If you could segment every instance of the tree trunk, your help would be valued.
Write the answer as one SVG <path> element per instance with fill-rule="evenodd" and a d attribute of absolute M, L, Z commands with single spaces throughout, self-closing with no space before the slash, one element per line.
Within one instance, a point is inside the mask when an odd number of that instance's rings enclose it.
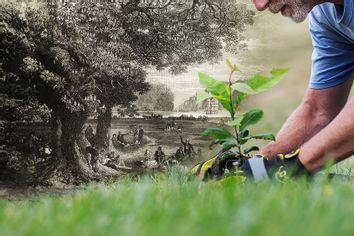
<path fill-rule="evenodd" d="M 91 180 L 98 180 L 102 179 L 122 176 L 124 173 L 112 169 L 103 165 L 98 162 L 98 171 L 94 172 L 91 168 L 88 163 L 86 151 L 86 147 L 91 145 L 85 137 L 84 129 L 84 125 L 87 120 L 85 116 L 67 115 L 61 118 L 62 126 L 61 150 L 65 163 L 66 172 L 70 175 L 69 178 L 73 178 L 77 184 L 78 183 L 87 182 Z"/>
<path fill-rule="evenodd" d="M 87 163 L 85 163 L 85 143 L 83 139 L 82 132 L 84 124 L 85 124 L 86 118 L 72 114 L 66 114 L 61 117 L 62 126 L 61 147 L 61 151 L 65 165 L 66 170 L 70 173 L 65 173 L 70 175 L 75 179 L 86 180 L 90 180 L 89 168 Z M 87 143 L 86 146 L 90 146 Z"/>
<path fill-rule="evenodd" d="M 101 148 L 108 149 L 110 145 L 111 122 L 112 120 L 112 109 L 111 107 L 107 107 L 106 111 L 98 116 L 96 134 L 95 141 L 97 148 Z"/>
<path fill-rule="evenodd" d="M 59 114 L 56 112 L 54 112 L 54 116 L 52 122 L 52 139 L 51 137 L 52 148 L 53 152 L 52 152 L 56 159 L 58 159 L 62 157 L 61 147 L 62 129 L 62 123 L 60 119 Z"/>

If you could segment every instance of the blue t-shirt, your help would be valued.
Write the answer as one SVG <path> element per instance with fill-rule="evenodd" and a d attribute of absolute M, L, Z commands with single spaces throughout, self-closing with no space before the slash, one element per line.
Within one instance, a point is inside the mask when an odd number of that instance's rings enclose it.
<path fill-rule="evenodd" d="M 309 87 L 313 89 L 321 89 L 334 87 L 354 77 L 354 0 L 344 0 L 344 5 L 336 5 L 332 3 L 324 3 L 317 6 L 310 11 L 310 23 L 309 27 L 312 39 L 312 42 L 314 50 L 312 56 L 312 69 Z"/>

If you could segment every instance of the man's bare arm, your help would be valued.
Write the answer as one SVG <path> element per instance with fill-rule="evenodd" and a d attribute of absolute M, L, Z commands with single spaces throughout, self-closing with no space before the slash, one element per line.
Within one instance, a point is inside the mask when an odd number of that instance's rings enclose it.
<path fill-rule="evenodd" d="M 352 98 L 350 102 L 349 102 L 332 122 L 307 142 L 305 143 L 301 149 L 299 158 L 302 163 L 310 172 L 314 172 L 320 169 L 329 161 L 338 162 L 354 154 L 354 98 Z"/>
<path fill-rule="evenodd" d="M 318 90 L 308 89 L 302 102 L 298 108 L 291 115 L 281 129 L 277 136 L 277 141 L 270 143 L 262 150 L 262 154 L 272 160 L 277 154 L 290 152 L 300 147 L 314 136 L 331 122 L 338 114 L 342 109 L 347 101 L 352 83 L 349 79 L 347 82 L 333 88 L 324 89 Z M 352 116 L 354 116 L 353 112 Z"/>

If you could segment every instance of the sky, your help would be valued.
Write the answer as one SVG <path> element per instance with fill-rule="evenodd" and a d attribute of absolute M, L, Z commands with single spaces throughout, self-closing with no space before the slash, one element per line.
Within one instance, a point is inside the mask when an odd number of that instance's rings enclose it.
<path fill-rule="evenodd" d="M 268 12 L 262 12 L 256 14 L 254 25 L 248 27 L 245 33 L 249 46 L 248 50 L 235 55 L 229 54 L 225 54 L 218 64 L 211 65 L 207 63 L 199 65 L 194 65 L 189 68 L 188 72 L 178 75 L 172 75 L 165 71 L 158 72 L 150 69 L 147 80 L 151 83 L 162 83 L 168 85 L 171 89 L 175 96 L 175 107 L 181 104 L 190 97 L 196 94 L 201 88 L 198 81 L 198 72 L 204 72 L 218 79 L 228 79 L 228 69 L 225 63 L 226 58 L 229 59 L 239 66 L 243 74 L 236 75 L 244 79 L 248 76 L 261 72 L 270 71 L 271 68 L 282 66 L 290 67 L 293 65 L 287 65 L 286 62 L 291 60 L 294 55 L 303 51 L 306 51 L 306 57 L 308 57 L 308 52 L 311 51 L 311 43 L 307 27 L 307 21 L 297 24 L 286 18 L 279 15 L 274 15 Z M 299 48 L 302 50 L 293 50 Z"/>

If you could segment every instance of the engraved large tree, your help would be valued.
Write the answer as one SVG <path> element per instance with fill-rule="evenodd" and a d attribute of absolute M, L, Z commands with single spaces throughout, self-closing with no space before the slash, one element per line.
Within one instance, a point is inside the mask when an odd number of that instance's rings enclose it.
<path fill-rule="evenodd" d="M 99 89 L 97 96 L 105 106 L 104 110 L 99 113 L 96 141 L 99 146 L 108 147 L 109 133 L 112 109 L 116 105 L 126 105 L 136 99 L 135 95 L 127 96 L 122 91 L 135 89 L 143 93 L 147 87 L 143 83 L 145 76 L 145 68 L 154 67 L 158 70 L 168 68 L 171 73 L 179 73 L 187 70 L 188 66 L 209 61 L 217 61 L 222 54 L 222 48 L 234 52 L 243 46 L 241 33 L 247 24 L 252 24 L 253 12 L 247 9 L 245 5 L 241 5 L 232 0 L 111 0 L 109 1 L 70 1 L 58 7 L 58 22 L 64 35 L 71 44 L 82 52 L 94 67 L 102 71 L 104 75 L 96 82 Z"/>

